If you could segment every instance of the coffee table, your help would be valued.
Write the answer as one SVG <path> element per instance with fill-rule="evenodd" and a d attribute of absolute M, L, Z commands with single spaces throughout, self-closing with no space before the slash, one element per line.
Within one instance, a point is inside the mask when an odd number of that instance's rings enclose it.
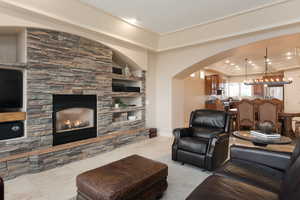
<path fill-rule="evenodd" d="M 270 144 L 274 144 L 281 145 L 289 144 L 292 142 L 291 138 L 284 136 L 279 137 L 281 138 L 275 139 L 269 139 L 255 136 L 249 133 L 251 132 L 248 131 L 234 131 L 233 134 L 233 136 L 243 140 L 246 140 L 252 142 L 254 145 L 259 146 L 264 146 L 264 147 Z"/>

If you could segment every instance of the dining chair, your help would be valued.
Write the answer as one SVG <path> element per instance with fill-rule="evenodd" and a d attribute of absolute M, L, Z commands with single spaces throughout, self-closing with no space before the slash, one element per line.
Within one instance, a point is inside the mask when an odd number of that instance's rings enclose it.
<path fill-rule="evenodd" d="M 254 104 L 251 100 L 245 99 L 244 99 L 237 103 L 237 129 L 240 130 L 244 128 L 255 129 L 255 115 Z"/>
<path fill-rule="evenodd" d="M 258 119 L 257 123 L 270 122 L 274 124 L 275 130 L 277 133 L 281 133 L 281 128 L 282 124 L 279 121 L 278 115 L 279 113 L 280 108 L 277 103 L 272 102 L 274 101 L 268 100 L 264 100 L 259 104 L 258 105 Z"/>

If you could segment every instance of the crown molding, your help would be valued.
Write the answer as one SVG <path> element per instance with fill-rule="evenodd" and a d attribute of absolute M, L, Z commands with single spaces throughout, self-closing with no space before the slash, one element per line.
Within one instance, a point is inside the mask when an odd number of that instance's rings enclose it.
<path fill-rule="evenodd" d="M 21 13 L 25 16 L 30 16 L 30 17 L 34 16 L 38 18 L 43 18 L 52 22 L 54 22 L 60 25 L 69 26 L 78 28 L 82 29 L 80 30 L 86 32 L 96 33 L 108 36 L 117 40 L 129 43 L 142 48 L 145 49 L 152 51 L 156 51 L 156 50 L 155 46 L 151 46 L 138 42 L 129 39 L 115 34 L 110 33 L 106 31 L 100 30 L 91 26 L 86 25 L 84 24 L 80 24 L 62 17 L 52 14 L 30 7 L 21 6 L 21 5 L 3 0 L 0 0 L 0 7 L 11 10 Z M 134 26 L 123 20 L 122 21 L 131 26 Z M 148 31 L 135 26 L 135 27 L 145 31 L 148 32 Z M 114 16 L 108 15 L 112 18 Z M 81 1 L 79 3 L 83 4 Z"/>
<path fill-rule="evenodd" d="M 159 44 L 163 37 L 172 34 L 177 35 L 175 34 L 180 33 L 186 31 L 191 30 L 198 27 L 205 26 L 218 22 L 225 21 L 228 19 L 237 17 L 242 15 L 260 10 L 277 5 L 297 0 L 279 0 L 275 2 L 263 5 L 255 8 L 240 12 L 200 24 L 173 32 L 164 34 L 159 34 L 129 23 L 121 19 L 123 23 L 125 22 L 129 26 L 131 26 L 143 31 L 152 36 L 157 37 L 157 41 L 153 45 L 145 43 L 135 41 L 119 35 L 111 33 L 89 25 L 77 23 L 76 22 L 63 17 L 58 16 L 52 13 L 50 13 L 27 6 L 21 5 L 18 1 L 14 2 L 4 0 L 0 0 L 0 7 L 4 8 L 8 12 L 11 10 L 16 12 L 22 15 L 26 18 L 26 16 L 34 17 L 38 19 L 41 18 L 46 20 L 53 24 L 58 24 L 62 26 L 70 27 L 73 29 L 78 29 L 82 32 L 87 33 L 99 34 L 104 35 L 117 40 L 131 44 L 144 49 L 148 50 L 152 52 L 162 52 L 187 47 L 203 44 L 220 40 L 222 40 L 249 34 L 270 30 L 300 23 L 300 17 L 292 20 L 286 21 L 281 23 L 273 24 L 269 26 L 264 26 L 247 30 L 219 36 L 202 39 L 196 41 L 190 42 L 183 42 L 182 44 L 171 46 L 171 45 L 164 47 L 160 48 Z M 77 1 L 81 4 L 89 7 L 101 12 L 101 10 L 78 0 Z M 105 12 L 103 13 L 117 20 L 120 20 L 120 18 L 109 14 Z"/>
<path fill-rule="evenodd" d="M 199 27 L 204 26 L 228 19 L 239 16 L 249 13 L 253 12 L 266 8 L 274 6 L 280 4 L 285 3 L 293 0 L 277 0 L 277 1 L 252 8 L 241 11 L 228 15 L 214 19 L 210 20 L 197 24 L 190 26 L 189 26 L 172 31 L 164 33 L 161 33 L 160 36 L 166 36 L 171 34 L 175 34 L 178 32 L 186 31 L 190 29 L 193 29 Z"/>
<path fill-rule="evenodd" d="M 188 43 L 181 45 L 176 45 L 171 47 L 163 48 L 159 48 L 155 51 L 160 52 L 161 52 L 179 49 L 193 46 L 207 43 L 216 41 L 221 40 L 237 37 L 244 35 L 254 34 L 255 33 L 267 31 L 276 29 L 288 26 L 300 24 L 300 17 L 293 20 L 287 21 L 283 23 L 280 23 L 269 26 L 262 27 L 245 31 L 237 32 L 238 33 L 229 34 L 217 37 L 213 37 L 206 39 Z"/>

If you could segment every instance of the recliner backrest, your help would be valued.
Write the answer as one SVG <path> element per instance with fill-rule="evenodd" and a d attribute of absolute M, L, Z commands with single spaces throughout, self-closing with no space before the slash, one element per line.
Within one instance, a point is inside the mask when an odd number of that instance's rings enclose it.
<path fill-rule="evenodd" d="M 287 171 L 285 175 L 281 184 L 281 189 L 279 197 L 280 197 L 280 200 L 299 200 L 300 198 L 300 157 L 298 157 L 290 167 Z"/>
<path fill-rule="evenodd" d="M 227 121 L 227 113 L 223 111 L 211 110 L 206 109 L 202 109 L 200 110 L 196 110 L 191 113 L 190 122 L 190 127 L 199 127 L 212 128 L 225 129 L 228 122 Z"/>

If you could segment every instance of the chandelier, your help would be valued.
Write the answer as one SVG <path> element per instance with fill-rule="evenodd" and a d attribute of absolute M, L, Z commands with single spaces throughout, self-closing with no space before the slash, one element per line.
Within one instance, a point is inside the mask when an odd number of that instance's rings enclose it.
<path fill-rule="evenodd" d="M 245 79 L 244 84 L 247 85 L 264 85 L 265 87 L 272 86 L 281 86 L 286 84 L 290 84 L 293 82 L 292 78 L 285 79 L 283 75 L 279 76 L 276 74 L 269 72 L 269 68 L 270 60 L 268 56 L 268 48 L 266 48 L 266 54 L 264 57 L 265 71 L 263 77 L 258 79 L 248 79 L 248 65 L 249 61 L 247 57 L 245 60 Z"/>

